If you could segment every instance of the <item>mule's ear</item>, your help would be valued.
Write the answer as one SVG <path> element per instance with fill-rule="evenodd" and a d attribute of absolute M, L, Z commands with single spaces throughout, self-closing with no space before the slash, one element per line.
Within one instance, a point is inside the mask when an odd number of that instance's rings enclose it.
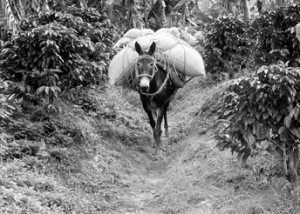
<path fill-rule="evenodd" d="M 153 41 L 149 49 L 148 54 L 151 55 L 155 52 L 156 47 L 156 43 L 154 42 Z"/>
<path fill-rule="evenodd" d="M 139 55 L 142 55 L 143 53 L 142 49 L 138 42 L 135 42 L 135 49 Z"/>

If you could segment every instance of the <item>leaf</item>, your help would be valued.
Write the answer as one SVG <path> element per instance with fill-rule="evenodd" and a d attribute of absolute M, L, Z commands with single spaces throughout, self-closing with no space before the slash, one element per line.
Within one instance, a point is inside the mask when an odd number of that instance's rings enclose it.
<path fill-rule="evenodd" d="M 278 132 L 280 135 L 284 133 L 287 129 L 287 127 L 285 126 L 281 126 L 278 131 Z"/>
<path fill-rule="evenodd" d="M 119 0 L 107 0 L 106 3 L 107 6 L 110 6 L 114 4 L 115 3 L 122 2 Z"/>
<path fill-rule="evenodd" d="M 249 147 L 251 147 L 254 143 L 255 145 L 256 140 L 253 134 L 249 132 L 244 132 L 243 137 L 246 141 Z"/>
<path fill-rule="evenodd" d="M 256 111 L 255 114 L 256 119 L 259 120 L 260 119 L 261 113 Z"/>
<path fill-rule="evenodd" d="M 269 116 L 269 114 L 268 113 L 264 113 L 263 115 L 263 119 L 266 120 Z"/>
<path fill-rule="evenodd" d="M 300 108 L 299 107 L 295 107 L 297 108 L 294 114 L 294 117 L 297 121 L 298 119 L 298 117 L 300 112 Z"/>
<path fill-rule="evenodd" d="M 278 114 L 277 117 L 277 122 L 278 122 L 282 119 L 282 115 L 280 114 Z"/>
<path fill-rule="evenodd" d="M 292 118 L 293 118 L 297 120 L 300 110 L 300 108 L 297 106 L 295 106 L 290 112 L 289 116 Z"/>
<path fill-rule="evenodd" d="M 291 133 L 297 137 L 298 138 L 300 138 L 300 127 L 296 128 L 294 128 L 290 129 Z"/>
<path fill-rule="evenodd" d="M 46 86 L 43 86 L 39 87 L 36 91 L 37 94 L 39 94 L 43 92 L 45 90 Z"/>
<path fill-rule="evenodd" d="M 284 120 L 284 125 L 288 128 L 290 128 L 291 124 L 291 118 L 289 115 L 285 117 Z"/>
<path fill-rule="evenodd" d="M 49 94 L 49 87 L 45 87 L 45 92 L 48 96 Z"/>

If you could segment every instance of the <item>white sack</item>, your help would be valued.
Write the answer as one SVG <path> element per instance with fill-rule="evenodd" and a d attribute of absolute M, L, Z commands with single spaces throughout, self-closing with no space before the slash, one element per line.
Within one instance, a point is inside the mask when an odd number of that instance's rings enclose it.
<path fill-rule="evenodd" d="M 150 36 L 155 34 L 153 30 L 149 29 L 139 29 L 133 28 L 126 32 L 122 38 L 116 42 L 114 46 L 113 47 L 114 49 L 118 49 L 120 47 L 125 46 L 129 44 L 136 39 L 140 37 L 149 36 L 150 34 Z"/>
<path fill-rule="evenodd" d="M 173 35 L 162 32 L 154 35 L 150 33 L 148 35 L 139 37 L 133 40 L 116 55 L 112 60 L 109 66 L 108 72 L 109 82 L 112 84 L 120 85 L 124 83 L 131 76 L 134 71 L 135 67 L 135 63 L 139 56 L 135 49 L 135 42 L 138 42 L 144 52 L 148 51 L 151 44 L 154 40 L 156 43 L 156 48 L 155 54 L 161 66 L 165 66 L 166 65 L 175 67 L 177 71 L 191 77 L 205 75 L 204 63 L 202 57 L 199 52 L 184 41 L 173 36 Z M 131 33 L 126 36 L 131 36 L 131 39 L 135 36 L 137 32 L 135 28 Z"/>
<path fill-rule="evenodd" d="M 205 76 L 205 72 L 204 63 L 202 57 L 199 52 L 192 47 L 186 44 L 181 42 L 173 48 L 169 50 L 162 53 L 157 53 L 158 60 L 161 61 L 168 60 L 167 62 L 169 66 L 175 67 L 177 71 L 187 76 L 192 76 L 190 77 L 199 76 Z"/>
<path fill-rule="evenodd" d="M 139 56 L 137 52 L 133 49 L 131 47 L 127 46 L 128 47 L 123 48 L 119 53 L 114 56 L 109 66 L 108 71 L 109 83 L 113 85 L 114 84 L 122 84 L 126 79 L 126 75 L 130 75 L 134 71 L 135 67 L 135 64 L 134 64 L 136 60 Z"/>

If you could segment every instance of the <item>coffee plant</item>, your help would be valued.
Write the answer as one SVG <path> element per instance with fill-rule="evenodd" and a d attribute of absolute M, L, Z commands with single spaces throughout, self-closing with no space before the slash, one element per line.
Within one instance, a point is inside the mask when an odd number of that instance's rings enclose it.
<path fill-rule="evenodd" d="M 20 33 L 18 37 L 11 42 L 11 44 L 7 45 L 2 52 L 2 58 L 6 58 L 0 64 L 1 68 L 4 72 L 1 73 L 2 78 L 16 82 L 11 89 L 15 93 L 26 99 L 32 100 L 39 104 L 52 102 L 59 94 L 62 90 L 80 85 L 87 85 L 91 83 L 96 83 L 101 80 L 103 71 L 94 64 L 87 61 L 87 55 L 92 53 L 94 50 L 89 40 L 79 40 L 74 31 L 56 23 L 40 26 L 31 31 Z"/>
<path fill-rule="evenodd" d="M 14 112 L 17 108 L 16 101 L 14 94 L 9 94 L 7 91 L 9 87 L 10 83 L 9 81 L 3 81 L 1 78 L 0 81 L 0 125 L 3 125 L 7 123 L 7 122 L 11 117 Z"/>
<path fill-rule="evenodd" d="M 299 60 L 300 52 L 299 46 L 300 44 L 298 40 L 295 36 L 295 32 L 291 30 L 294 26 L 300 22 L 300 6 L 294 6 L 279 8 L 277 10 L 266 12 L 259 17 L 252 23 L 251 27 L 253 32 L 253 36 L 257 39 L 257 50 L 255 56 L 256 61 L 261 64 L 268 64 L 275 63 L 280 60 L 280 61 L 287 62 L 289 66 L 295 67 L 299 66 L 300 62 Z"/>
<path fill-rule="evenodd" d="M 300 136 L 300 72 L 299 68 L 286 67 L 283 63 L 275 65 L 261 67 L 252 77 L 242 79 L 230 86 L 222 96 L 223 107 L 218 112 L 220 120 L 226 121 L 224 127 L 216 135 L 220 149 L 230 148 L 232 152 L 237 153 L 244 165 L 249 156 L 255 153 L 260 146 L 260 142 L 268 142 L 265 148 L 268 151 L 277 151 L 283 159 L 283 168 L 288 180 L 297 185 L 298 179 L 297 169 L 299 160 L 298 154 L 299 152 L 298 147 Z"/>
<path fill-rule="evenodd" d="M 107 67 L 109 61 L 114 53 L 110 48 L 117 35 L 114 28 L 110 23 L 106 16 L 93 9 L 80 9 L 72 7 L 63 12 L 40 13 L 38 17 L 32 17 L 28 20 L 23 21 L 21 24 L 22 31 L 12 40 L 5 44 L 0 55 L 0 60 L 1 78 L 13 82 L 9 88 L 10 94 L 16 94 L 18 98 L 22 98 L 25 102 L 29 102 L 38 105 L 46 106 L 50 104 L 64 91 L 79 87 L 84 87 L 93 84 L 101 84 L 106 81 Z"/>
<path fill-rule="evenodd" d="M 250 46 L 251 48 L 252 41 L 247 35 L 248 24 L 242 20 L 236 18 L 224 16 L 219 18 L 210 24 L 206 27 L 205 40 L 205 45 L 204 58 L 206 66 L 206 71 L 212 75 L 215 79 L 220 80 L 224 79 L 224 76 L 232 77 L 236 73 L 242 68 L 248 66 L 251 51 Z"/>

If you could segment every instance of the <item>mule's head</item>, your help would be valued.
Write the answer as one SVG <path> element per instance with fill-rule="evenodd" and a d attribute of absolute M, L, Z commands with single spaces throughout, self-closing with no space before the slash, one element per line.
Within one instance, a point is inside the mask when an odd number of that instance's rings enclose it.
<path fill-rule="evenodd" d="M 135 67 L 136 76 L 137 80 L 138 78 L 138 86 L 142 93 L 143 92 L 148 92 L 150 87 L 150 83 L 154 76 L 156 71 L 157 71 L 156 63 L 155 59 L 153 55 L 155 51 L 156 47 L 156 43 L 154 41 L 151 45 L 148 51 L 149 52 L 143 52 L 142 48 L 138 42 L 136 42 L 135 45 L 135 49 L 140 56 L 139 57 L 136 63 L 136 69 Z"/>

